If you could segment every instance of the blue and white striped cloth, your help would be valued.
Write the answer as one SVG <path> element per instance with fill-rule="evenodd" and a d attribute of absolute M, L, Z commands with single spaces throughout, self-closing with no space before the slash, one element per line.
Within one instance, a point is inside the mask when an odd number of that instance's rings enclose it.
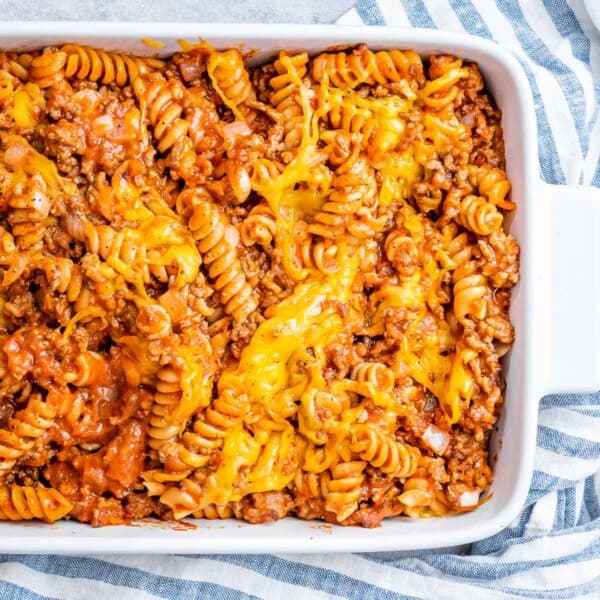
<path fill-rule="evenodd" d="M 567 395 L 547 397 L 541 401 L 536 463 L 530 494 L 521 516 L 506 531 L 467 547 L 432 553 L 393 553 L 350 555 L 204 556 L 113 556 L 91 557 L 31 556 L 0 556 L 0 598 L 20 599 L 47 598 L 114 600 L 165 598 L 282 598 L 293 599 L 348 598 L 380 600 L 390 598 L 462 599 L 539 598 L 600 598 L 600 394 L 579 396 Z M 361 0 L 339 23 L 437 28 L 474 34 L 494 40 L 516 53 L 525 67 L 535 99 L 539 137 L 540 169 L 546 182 L 600 185 L 600 35 L 587 15 L 583 0 Z"/>

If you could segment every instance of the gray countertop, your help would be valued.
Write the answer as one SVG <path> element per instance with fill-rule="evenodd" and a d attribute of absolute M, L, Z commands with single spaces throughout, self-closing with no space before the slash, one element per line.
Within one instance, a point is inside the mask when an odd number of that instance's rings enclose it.
<path fill-rule="evenodd" d="M 136 2 L 129 0 L 53 0 L 42 2 L 35 0 L 0 0 L 0 14 L 2 20 L 91 20 L 114 21 L 189 21 L 204 22 L 331 23 L 353 6 L 353 0 L 164 0 L 156 0 Z"/>

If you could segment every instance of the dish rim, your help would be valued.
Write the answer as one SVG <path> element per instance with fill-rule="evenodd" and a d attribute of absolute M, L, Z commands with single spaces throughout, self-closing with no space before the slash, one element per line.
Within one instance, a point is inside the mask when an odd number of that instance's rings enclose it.
<path fill-rule="evenodd" d="M 157 40 L 197 39 L 200 35 L 218 47 L 235 46 L 230 40 L 251 40 L 250 46 L 255 43 L 275 43 L 285 48 L 284 40 L 297 44 L 322 42 L 325 50 L 330 42 L 351 45 L 363 42 L 373 47 L 388 47 L 393 44 L 408 48 L 431 46 L 471 59 L 470 53 L 478 53 L 506 70 L 515 86 L 523 139 L 522 160 L 525 196 L 521 200 L 519 209 L 525 213 L 525 228 L 529 250 L 521 258 L 525 272 L 533 273 L 536 263 L 542 259 L 543 236 L 538 231 L 544 224 L 532 226 L 539 182 L 537 164 L 535 116 L 532 97 L 525 74 L 515 56 L 495 43 L 475 36 L 425 29 L 408 29 L 388 27 L 362 27 L 327 25 L 174 23 L 50 22 L 0 22 L 0 39 L 17 41 L 24 48 L 24 40 L 40 40 L 39 45 L 59 41 L 76 41 L 86 38 L 88 44 L 109 47 L 126 39 L 131 45 L 145 37 Z M 519 513 L 526 498 L 533 469 L 538 401 L 543 391 L 544 375 L 539 367 L 542 361 L 532 355 L 533 345 L 541 339 L 538 332 L 543 310 L 538 315 L 534 310 L 538 300 L 546 306 L 535 286 L 525 281 L 523 313 L 528 332 L 524 342 L 523 397 L 521 418 L 525 420 L 520 468 L 508 501 L 485 521 L 473 519 L 462 528 L 455 527 L 441 536 L 431 529 L 418 534 L 396 534 L 386 531 L 386 523 L 374 530 L 349 529 L 337 526 L 334 535 L 319 536 L 318 548 L 313 541 L 315 522 L 300 522 L 309 533 L 295 539 L 294 552 L 348 551 L 348 545 L 353 539 L 352 551 L 412 550 L 464 544 L 493 535 L 508 525 Z M 11 524 L 15 537 L 0 534 L 0 550 L 11 552 L 53 552 L 59 544 L 61 552 L 115 552 L 115 542 L 127 542 L 120 552 L 272 552 L 289 551 L 290 535 L 285 533 L 285 521 L 262 526 L 244 525 L 253 529 L 252 535 L 228 536 L 191 536 L 190 532 L 178 531 L 176 537 L 164 533 L 166 526 L 156 535 L 121 535 L 123 528 L 131 533 L 139 529 L 128 526 L 111 527 L 110 531 L 90 529 L 86 524 L 73 535 L 50 535 L 43 525 Z M 455 520 L 460 523 L 466 515 L 439 517 L 437 521 Z M 33 527 L 39 528 L 39 534 L 19 536 L 19 525 L 24 533 Z M 73 527 L 72 521 L 50 526 L 59 530 Z M 199 531 L 218 530 L 216 525 L 197 526 Z M 262 532 L 283 530 L 283 534 L 264 537 Z M 146 45 L 145 53 L 154 55 L 162 53 Z M 403 539 L 402 543 L 393 543 L 392 534 Z M 0 532 L 4 533 L 7 524 L 1 524 Z M 263 537 L 260 549 L 255 545 Z"/>

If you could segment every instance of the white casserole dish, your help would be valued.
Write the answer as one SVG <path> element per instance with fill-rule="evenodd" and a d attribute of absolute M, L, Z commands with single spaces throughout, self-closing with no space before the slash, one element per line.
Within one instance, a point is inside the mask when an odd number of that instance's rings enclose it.
<path fill-rule="evenodd" d="M 521 245 L 521 280 L 513 292 L 511 314 L 516 330 L 516 341 L 504 364 L 507 383 L 505 408 L 490 450 L 495 472 L 491 500 L 473 512 L 439 519 L 411 520 L 404 518 L 388 519 L 377 529 L 344 528 L 288 518 L 273 524 L 251 525 L 234 521 L 195 521 L 196 528 L 155 523 L 97 529 L 73 522 L 59 522 L 53 525 L 34 523 L 0 523 L 0 551 L 23 553 L 219 553 L 324 552 L 411 550 L 463 544 L 491 536 L 511 523 L 525 502 L 534 463 L 538 402 L 543 395 L 556 392 L 588 392 L 600 389 L 600 234 L 600 189 L 553 186 L 542 183 L 539 176 L 535 114 L 528 82 L 516 59 L 501 47 L 479 38 L 430 30 L 292 25 L 256 25 L 89 23 L 0 23 L 0 48 L 25 49 L 69 42 L 142 54 L 157 53 L 140 40 L 148 37 L 166 44 L 158 55 L 168 55 L 180 49 L 177 39 L 195 41 L 201 36 L 218 49 L 232 47 L 258 50 L 251 60 L 258 63 L 272 57 L 279 49 L 321 51 L 332 46 L 365 42 L 374 49 L 411 48 L 422 54 L 451 53 L 477 62 L 502 113 L 508 172 L 518 209 L 509 227 Z"/>

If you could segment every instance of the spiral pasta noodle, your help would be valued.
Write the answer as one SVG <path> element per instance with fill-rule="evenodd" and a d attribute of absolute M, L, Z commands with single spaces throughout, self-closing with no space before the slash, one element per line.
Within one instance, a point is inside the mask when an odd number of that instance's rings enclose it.
<path fill-rule="evenodd" d="M 46 231 L 46 224 L 52 205 L 51 199 L 47 196 L 47 187 L 41 178 L 35 176 L 24 186 L 18 185 L 13 189 L 8 202 L 13 210 L 9 216 L 9 222 L 12 227 L 12 232 L 19 247 L 26 249 L 40 246 Z"/>
<path fill-rule="evenodd" d="M 395 383 L 395 379 L 393 371 L 383 363 L 379 362 L 373 362 L 365 361 L 355 365 L 352 371 L 352 377 L 357 380 L 367 382 L 371 384 L 377 389 L 383 391 L 391 391 Z"/>
<path fill-rule="evenodd" d="M 299 98 L 299 92 L 297 82 L 301 82 L 307 71 L 308 56 L 306 52 L 291 56 L 281 54 L 279 58 L 273 65 L 277 74 L 270 79 L 269 84 L 273 91 L 270 98 L 270 102 L 281 115 L 284 131 L 283 142 L 287 150 L 293 150 L 300 145 L 304 123 L 303 110 Z"/>
<path fill-rule="evenodd" d="M 486 201 L 481 197 L 473 195 L 467 195 L 462 199 L 458 218 L 461 224 L 478 235 L 488 235 L 501 227 L 503 219 L 501 215 L 494 204 Z"/>
<path fill-rule="evenodd" d="M 227 432 L 239 422 L 246 409 L 244 399 L 236 398 L 230 393 L 226 391 L 195 418 L 191 430 L 183 433 L 180 441 L 174 443 L 175 435 L 170 440 L 160 439 L 160 445 L 154 444 L 159 449 L 164 468 L 160 473 L 146 473 L 147 480 L 167 481 L 180 479 L 180 474 L 186 475 L 190 473 L 191 469 L 198 469 L 207 465 L 212 453 L 219 449 L 222 445 Z M 172 432 L 167 427 L 159 430 L 160 435 Z M 165 491 L 161 488 L 156 492 L 161 494 Z M 157 421 L 158 425 L 162 425 L 164 421 Z"/>
<path fill-rule="evenodd" d="M 202 485 L 191 477 L 185 477 L 178 486 L 173 486 L 166 488 L 161 486 L 157 488 L 156 495 L 160 494 L 160 501 L 171 509 L 175 518 L 180 519 L 194 513 L 198 513 L 205 510 L 205 507 L 199 508 L 202 505 L 203 491 Z M 205 506 L 210 506 L 215 503 L 205 503 Z"/>
<path fill-rule="evenodd" d="M 240 227 L 240 237 L 243 244 L 247 246 L 258 244 L 264 247 L 269 247 L 273 241 L 277 230 L 277 224 L 276 219 L 271 209 L 267 205 L 260 205 L 254 206 Z"/>
<path fill-rule="evenodd" d="M 408 477 L 415 472 L 420 454 L 416 448 L 401 443 L 388 437 L 371 427 L 356 425 L 353 430 L 351 447 L 353 452 L 359 454 L 361 458 L 385 473 L 393 474 L 398 477 Z"/>
<path fill-rule="evenodd" d="M 234 506 L 230 503 L 230 504 L 221 505 L 213 504 L 207 506 L 200 510 L 193 513 L 193 517 L 197 518 L 211 520 L 220 520 L 234 518 L 236 511 Z"/>
<path fill-rule="evenodd" d="M 329 483 L 331 480 L 331 475 L 327 470 L 322 473 L 314 473 L 298 471 L 297 472 L 294 478 L 294 485 L 298 494 L 305 497 L 325 500 L 329 492 Z"/>
<path fill-rule="evenodd" d="M 360 136 L 361 146 L 366 146 L 368 141 L 371 137 L 378 129 L 378 125 L 377 120 L 371 111 L 349 102 L 338 105 L 328 108 L 328 117 L 331 124 L 336 130 L 341 130 L 355 136 Z"/>
<path fill-rule="evenodd" d="M 316 81 L 321 81 L 326 75 L 332 83 L 341 88 L 352 87 L 365 83 L 370 85 L 396 83 L 411 76 L 415 78 L 415 83 L 419 84 L 423 78 L 423 66 L 420 58 L 415 52 L 398 50 L 373 52 L 363 45 L 349 54 L 342 52 L 333 54 L 323 53 L 312 60 L 312 75 Z"/>
<path fill-rule="evenodd" d="M 83 387 L 91 385 L 98 377 L 102 372 L 106 366 L 106 362 L 103 357 L 99 353 L 91 351 L 86 351 L 75 358 L 74 369 L 65 373 L 64 378 L 65 382 L 78 387 Z"/>
<path fill-rule="evenodd" d="M 0 520 L 9 520 L 14 521 L 38 519 L 51 523 L 65 517 L 72 509 L 72 504 L 57 490 L 50 488 L 10 485 L 12 486 L 0 486 Z"/>
<path fill-rule="evenodd" d="M 67 59 L 67 54 L 61 51 L 42 54 L 32 59 L 29 72 L 29 78 L 32 82 L 37 84 L 41 88 L 47 88 L 52 86 L 63 80 L 65 76 L 65 66 Z"/>
<path fill-rule="evenodd" d="M 29 73 L 27 67 L 31 64 L 32 56 L 25 53 L 20 55 L 15 53 L 0 52 L 0 67 L 5 70 L 22 81 L 27 81 L 29 77 Z"/>
<path fill-rule="evenodd" d="M 151 415 L 149 422 L 150 427 L 148 431 L 150 447 L 157 450 L 165 443 L 175 441 L 182 427 L 180 423 L 173 421 L 170 417 L 180 402 L 182 391 L 180 381 L 181 374 L 175 369 L 171 367 L 163 367 L 157 373 L 157 377 L 156 390 Z"/>
<path fill-rule="evenodd" d="M 153 135 L 157 142 L 157 148 L 159 152 L 167 152 L 177 143 L 185 139 L 190 126 L 189 122 L 182 118 L 183 107 L 181 103 L 184 94 L 183 87 L 179 82 L 173 80 L 167 81 L 158 74 L 152 78 L 136 78 L 133 83 L 137 98 L 145 103 L 149 122 L 153 127 Z"/>
<path fill-rule="evenodd" d="M 361 486 L 364 479 L 364 471 L 366 463 L 362 461 L 351 461 L 336 465 L 331 469 L 332 478 L 327 484 L 327 496 L 325 502 L 325 510 L 335 513 L 337 521 L 343 521 L 351 515 L 357 508 L 361 492 Z"/>
<path fill-rule="evenodd" d="M 104 85 L 113 83 L 120 87 L 133 83 L 137 78 L 151 70 L 161 70 L 164 66 L 163 61 L 152 58 L 133 57 L 113 52 L 108 52 L 85 46 L 69 44 L 61 47 L 61 52 L 66 55 L 66 60 L 64 76 L 68 78 L 86 79 L 93 82 L 98 81 Z"/>
<path fill-rule="evenodd" d="M 189 222 L 189 227 L 198 243 L 198 248 L 208 269 L 209 275 L 216 289 L 220 294 L 227 313 L 232 315 L 235 319 L 240 320 L 248 316 L 257 307 L 257 301 L 250 286 L 247 281 L 236 254 L 236 247 L 238 239 L 238 232 L 229 226 L 217 208 L 202 198 L 198 198 L 194 205 Z"/>
<path fill-rule="evenodd" d="M 318 241 L 308 238 L 300 244 L 300 253 L 302 265 L 306 268 L 314 270 L 326 274 L 335 272 L 338 268 L 338 249 L 336 245 L 328 240 Z"/>
<path fill-rule="evenodd" d="M 484 170 L 476 175 L 478 182 L 478 187 L 480 194 L 486 198 L 496 206 L 508 210 L 514 210 L 515 204 L 507 199 L 511 186 L 504 171 L 497 168 L 489 170 Z"/>
<path fill-rule="evenodd" d="M 241 118 L 240 107 L 255 95 L 241 54 L 236 48 L 221 52 L 211 52 L 208 60 L 207 71 L 214 87 L 224 102 L 234 113 L 236 117 Z"/>
<path fill-rule="evenodd" d="M 44 400 L 40 394 L 34 394 L 29 399 L 26 407 L 9 420 L 8 427 L 0 430 L 0 474 L 4 479 L 18 460 L 33 448 L 36 441 L 40 439 L 52 425 L 60 407 L 53 402 L 53 398 Z"/>
<path fill-rule="evenodd" d="M 124 229 L 119 231 L 107 225 L 94 225 L 87 220 L 76 215 L 70 215 L 67 219 L 67 228 L 70 234 L 77 240 L 85 243 L 90 252 L 105 260 L 115 271 L 131 277 L 131 265 L 139 264 L 146 265 L 146 248 L 140 243 L 139 236 L 131 229 Z M 149 271 L 143 265 L 141 274 L 142 280 L 149 281 Z"/>
<path fill-rule="evenodd" d="M 487 313 L 487 305 L 485 298 L 489 291 L 485 277 L 479 274 L 473 274 L 459 279 L 455 284 L 453 289 L 454 293 L 454 311 L 458 320 L 463 322 L 469 315 L 480 320 L 484 319 Z"/>
<path fill-rule="evenodd" d="M 314 223 L 309 226 L 309 232 L 326 238 L 333 239 L 347 231 L 359 238 L 369 237 L 372 232 L 372 226 L 361 227 L 358 218 L 363 208 L 375 200 L 375 194 L 374 181 L 368 165 L 364 162 L 358 160 L 352 164 L 345 164 L 338 168 L 335 179 L 331 182 L 333 189 L 321 209 L 314 217 Z"/>
<path fill-rule="evenodd" d="M 441 516 L 447 513 L 448 508 L 443 496 L 438 488 L 428 476 L 425 468 L 421 467 L 412 476 L 408 478 L 404 485 L 403 492 L 397 499 L 404 505 L 403 512 L 409 516 L 417 518 L 424 516 Z"/>
<path fill-rule="evenodd" d="M 210 451 L 220 447 L 226 434 L 242 417 L 246 408 L 244 397 L 236 397 L 232 390 L 225 390 L 208 408 L 195 419 L 192 430 L 184 435 L 184 444 L 187 439 L 194 448 Z"/>
<path fill-rule="evenodd" d="M 37 264 L 44 272 L 48 281 L 50 291 L 65 294 L 68 302 L 76 302 L 81 295 L 83 283 L 83 276 L 81 267 L 68 258 L 49 259 L 45 257 Z"/>

